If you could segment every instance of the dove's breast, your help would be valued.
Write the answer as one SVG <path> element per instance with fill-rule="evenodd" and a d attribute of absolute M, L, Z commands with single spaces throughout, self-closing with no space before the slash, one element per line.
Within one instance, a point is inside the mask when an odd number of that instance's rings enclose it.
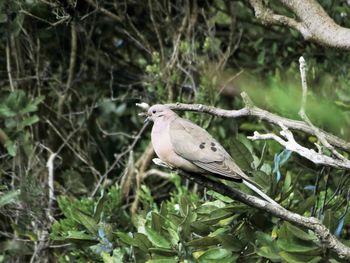
<path fill-rule="evenodd" d="M 151 136 L 152 144 L 157 155 L 161 160 L 165 161 L 168 159 L 169 155 L 172 155 L 173 151 L 169 135 L 169 123 L 167 122 L 155 122 L 153 126 Z"/>
<path fill-rule="evenodd" d="M 152 130 L 151 135 L 152 144 L 157 156 L 164 162 L 165 162 L 176 168 L 179 168 L 191 172 L 204 172 L 204 170 L 195 165 L 191 162 L 187 160 L 175 153 L 170 137 L 170 131 L 169 133 L 170 125 L 170 121 L 156 121 L 153 126 Z"/>

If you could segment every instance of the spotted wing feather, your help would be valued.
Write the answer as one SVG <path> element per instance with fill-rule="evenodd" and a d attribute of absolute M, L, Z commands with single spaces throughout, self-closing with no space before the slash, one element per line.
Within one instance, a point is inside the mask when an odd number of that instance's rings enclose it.
<path fill-rule="evenodd" d="M 216 174 L 226 177 L 237 179 L 245 178 L 246 176 L 234 162 L 230 156 L 226 151 L 207 131 L 191 122 L 181 118 L 177 118 L 170 123 L 170 139 L 175 152 L 182 157 L 203 169 Z"/>

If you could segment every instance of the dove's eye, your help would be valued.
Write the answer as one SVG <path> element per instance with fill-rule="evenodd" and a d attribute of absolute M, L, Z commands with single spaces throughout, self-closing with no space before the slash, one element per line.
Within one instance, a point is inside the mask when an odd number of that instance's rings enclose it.
<path fill-rule="evenodd" d="M 156 112 L 156 110 L 153 110 L 152 113 L 155 114 Z"/>

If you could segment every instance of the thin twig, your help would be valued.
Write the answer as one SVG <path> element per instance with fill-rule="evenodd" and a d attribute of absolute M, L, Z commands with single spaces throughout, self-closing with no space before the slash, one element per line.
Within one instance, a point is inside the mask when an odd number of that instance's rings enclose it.
<path fill-rule="evenodd" d="M 339 159 L 344 161 L 347 160 L 346 158 L 336 151 L 334 147 L 329 143 L 322 132 L 315 126 L 313 124 L 306 114 L 305 110 L 307 99 L 307 94 L 308 88 L 306 76 L 306 71 L 307 67 L 306 64 L 305 59 L 301 56 L 299 60 L 302 89 L 302 97 L 301 106 L 299 112 L 300 117 L 307 123 L 314 132 L 314 133 L 319 140 L 322 144 L 322 145 L 328 149 Z"/>
<path fill-rule="evenodd" d="M 54 161 L 57 155 L 56 153 L 51 152 L 46 165 L 48 169 L 48 179 L 49 197 L 48 210 L 49 218 L 51 222 L 54 221 L 53 212 L 52 213 L 53 203 L 55 199 L 54 190 Z"/>
<path fill-rule="evenodd" d="M 66 93 L 71 87 L 74 76 L 76 62 L 77 54 L 77 34 L 76 25 L 74 21 L 72 21 L 71 24 L 71 49 L 69 66 L 68 73 L 68 77 L 66 85 Z"/>
<path fill-rule="evenodd" d="M 107 177 L 110 172 L 117 166 L 120 161 L 120 159 L 132 150 L 133 150 L 137 143 L 141 137 L 142 134 L 148 125 L 148 123 L 147 123 L 143 125 L 143 126 L 140 130 L 131 144 L 132 145 L 129 145 L 127 149 L 120 153 L 115 156 L 115 160 L 100 178 L 90 196 L 92 197 L 95 196 L 99 188 L 103 182 Z"/>
<path fill-rule="evenodd" d="M 59 154 L 62 149 L 66 146 L 77 156 L 77 158 L 87 165 L 93 174 L 100 176 L 101 176 L 100 172 L 86 160 L 73 146 L 69 144 L 69 140 L 73 137 L 73 135 L 77 132 L 82 128 L 83 124 L 82 124 L 70 133 L 69 135 L 63 136 L 56 127 L 52 124 L 50 120 L 46 119 L 46 121 L 52 128 L 55 133 L 61 138 L 63 142 L 59 148 L 57 149 L 56 154 Z"/>
<path fill-rule="evenodd" d="M 248 139 L 255 140 L 270 140 L 270 139 L 274 140 L 280 144 L 285 148 L 291 151 L 296 153 L 305 158 L 316 164 L 320 164 L 338 168 L 350 169 L 350 161 L 346 159 L 344 160 L 336 159 L 315 151 L 315 150 L 307 148 L 303 146 L 296 142 L 292 133 L 286 126 L 281 123 L 280 122 L 280 126 L 282 130 L 280 133 L 285 139 L 280 137 L 275 134 L 270 133 L 264 134 L 260 134 L 259 132 L 255 131 L 253 136 L 248 136 Z"/>
<path fill-rule="evenodd" d="M 8 77 L 10 86 L 11 92 L 14 92 L 15 90 L 14 84 L 13 81 L 11 67 L 10 55 L 9 38 L 6 43 L 6 64 Z"/>
<path fill-rule="evenodd" d="M 137 138 L 135 137 L 137 136 L 126 133 L 122 132 L 108 132 L 101 127 L 101 126 L 97 119 L 96 122 L 98 129 L 102 132 L 104 136 L 120 136 L 129 138 L 133 139 Z"/>
<path fill-rule="evenodd" d="M 150 12 L 150 18 L 154 28 L 157 38 L 160 50 L 161 56 L 161 62 L 164 63 L 165 57 L 163 41 L 162 39 L 163 39 L 160 33 L 159 27 L 156 22 L 154 17 L 152 4 L 152 0 L 148 0 L 148 4 Z M 155 1 L 155 3 L 158 3 L 158 1 Z"/>
<path fill-rule="evenodd" d="M 99 6 L 92 0 L 84 0 L 98 10 L 100 12 L 111 18 L 117 22 L 120 22 L 122 20 L 119 16 L 104 8 Z"/>

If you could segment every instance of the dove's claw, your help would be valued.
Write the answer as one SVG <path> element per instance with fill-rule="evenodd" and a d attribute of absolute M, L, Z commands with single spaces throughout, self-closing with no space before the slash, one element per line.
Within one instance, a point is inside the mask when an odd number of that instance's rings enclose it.
<path fill-rule="evenodd" d="M 153 158 L 152 160 L 156 165 L 171 169 L 172 170 L 176 169 L 175 168 L 174 166 L 170 165 L 170 164 L 165 162 L 158 158 Z"/>

